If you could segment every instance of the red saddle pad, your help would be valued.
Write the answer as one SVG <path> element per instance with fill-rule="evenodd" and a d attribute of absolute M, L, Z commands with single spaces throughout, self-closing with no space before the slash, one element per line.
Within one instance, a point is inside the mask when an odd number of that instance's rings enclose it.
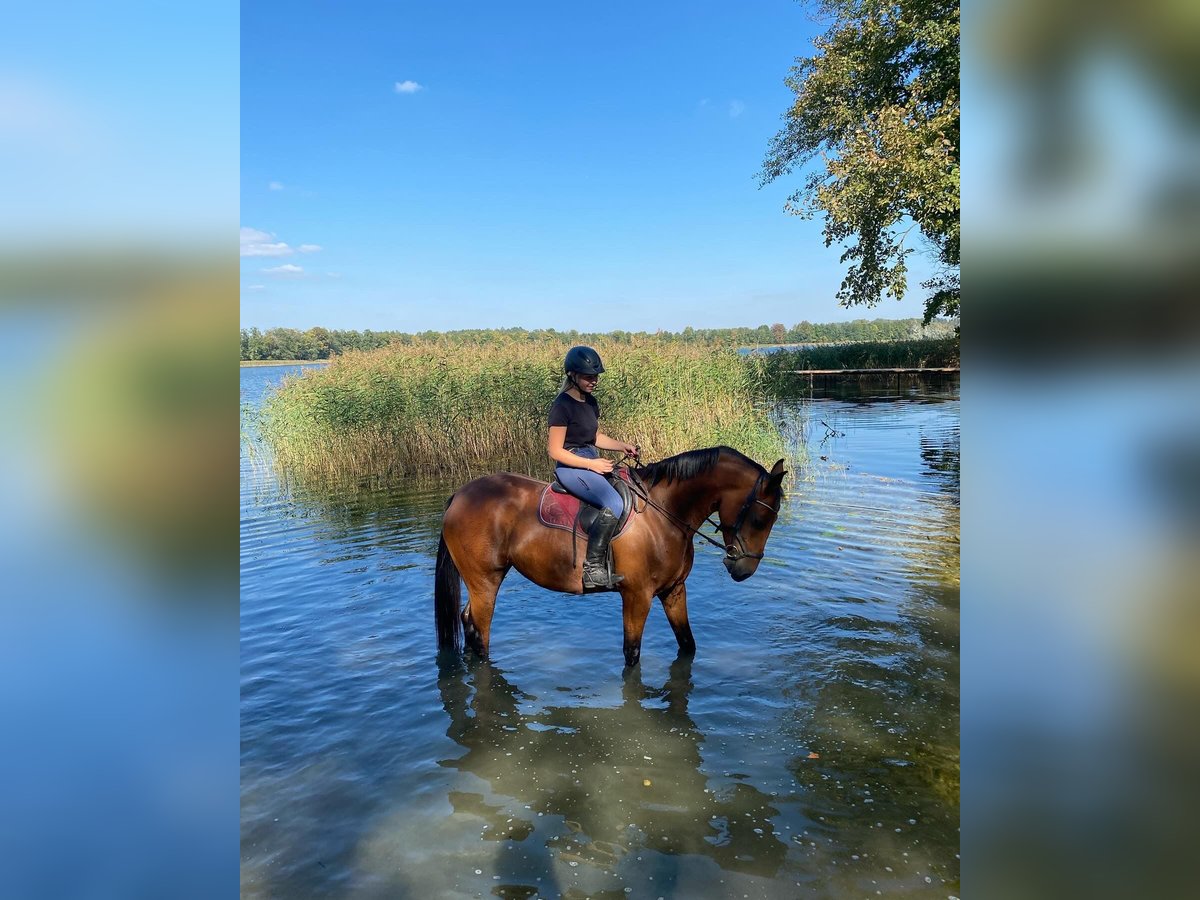
<path fill-rule="evenodd" d="M 538 506 L 539 521 L 545 526 L 564 529 L 569 531 L 574 530 L 576 534 L 586 539 L 587 535 L 583 529 L 574 526 L 583 501 L 573 495 L 554 492 L 548 484 L 542 492 Z M 627 530 L 636 513 L 631 513 L 615 537 Z"/>

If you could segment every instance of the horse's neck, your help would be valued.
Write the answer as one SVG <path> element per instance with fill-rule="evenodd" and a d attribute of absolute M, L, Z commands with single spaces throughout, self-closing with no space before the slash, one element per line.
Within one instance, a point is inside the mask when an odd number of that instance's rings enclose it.
<path fill-rule="evenodd" d="M 720 462 L 710 470 L 684 481 L 675 481 L 663 488 L 663 497 L 660 502 L 676 516 L 695 528 L 709 515 L 727 490 L 735 489 L 741 492 L 746 491 L 741 482 L 746 480 L 739 472 L 731 471 L 725 463 Z"/>

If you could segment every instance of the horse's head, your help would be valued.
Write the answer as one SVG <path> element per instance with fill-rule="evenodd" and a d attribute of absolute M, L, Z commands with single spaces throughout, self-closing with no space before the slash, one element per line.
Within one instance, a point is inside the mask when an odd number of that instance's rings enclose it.
<path fill-rule="evenodd" d="M 723 562 L 734 581 L 742 582 L 754 574 L 763 555 L 766 543 L 776 519 L 783 498 L 781 483 L 786 472 L 782 458 L 777 462 L 769 473 L 760 472 L 748 493 L 741 497 L 727 491 L 726 498 L 719 506 L 720 529 L 727 549 Z"/>

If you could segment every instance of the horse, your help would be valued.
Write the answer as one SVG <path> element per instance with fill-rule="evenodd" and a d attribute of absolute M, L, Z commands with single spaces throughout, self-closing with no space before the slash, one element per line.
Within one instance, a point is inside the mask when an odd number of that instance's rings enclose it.
<path fill-rule="evenodd" d="M 622 598 L 625 665 L 631 668 L 639 663 L 644 626 L 654 597 L 659 598 L 682 655 L 693 656 L 697 648 L 688 619 L 686 581 L 694 561 L 693 535 L 697 534 L 725 549 L 724 564 L 733 581 L 742 582 L 755 573 L 783 500 L 784 459 L 779 460 L 770 471 L 733 448 L 718 446 L 684 453 L 631 469 L 641 506 L 623 533 L 610 544 L 615 571 L 624 576 L 618 588 Z M 434 602 L 439 650 L 461 652 L 464 640 L 483 659 L 489 655 L 491 622 L 500 585 L 511 567 L 544 589 L 581 595 L 583 554 L 575 551 L 576 534 L 541 524 L 537 507 L 546 482 L 508 472 L 476 478 L 455 492 L 447 501 L 436 559 Z M 716 512 L 723 545 L 699 531 L 700 525 Z M 467 583 L 467 607 L 461 611 L 461 582 Z"/>

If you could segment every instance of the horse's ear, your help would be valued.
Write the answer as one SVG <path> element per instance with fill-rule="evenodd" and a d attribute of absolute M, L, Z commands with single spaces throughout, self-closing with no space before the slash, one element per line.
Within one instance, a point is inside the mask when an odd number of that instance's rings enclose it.
<path fill-rule="evenodd" d="M 784 467 L 785 460 L 780 458 L 776 463 L 769 474 L 769 482 L 773 487 L 777 487 L 781 484 L 783 476 L 788 473 Z"/>

